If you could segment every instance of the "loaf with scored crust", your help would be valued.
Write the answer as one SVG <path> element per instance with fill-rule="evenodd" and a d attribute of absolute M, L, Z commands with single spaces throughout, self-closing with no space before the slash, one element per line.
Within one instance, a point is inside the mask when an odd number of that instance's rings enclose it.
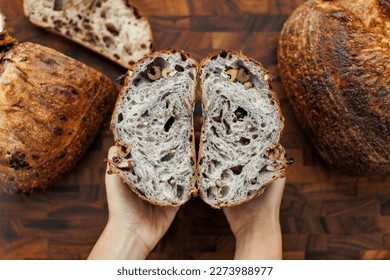
<path fill-rule="evenodd" d="M 8 193 L 32 193 L 46 189 L 59 180 L 66 172 L 70 170 L 87 150 L 101 126 L 105 118 L 111 113 L 117 94 L 117 90 L 114 84 L 104 75 L 85 65 L 52 49 L 36 44 L 26 42 L 18 44 L 4 31 L 0 39 L 0 189 Z"/>
<path fill-rule="evenodd" d="M 376 174 L 384 174 L 390 171 L 390 0 L 336 0 L 332 1 L 316 0 L 309 0 L 297 9 L 286 22 L 280 35 L 278 55 L 279 68 L 283 84 L 290 102 L 300 124 L 322 157 L 329 166 L 350 175 L 366 176 Z"/>

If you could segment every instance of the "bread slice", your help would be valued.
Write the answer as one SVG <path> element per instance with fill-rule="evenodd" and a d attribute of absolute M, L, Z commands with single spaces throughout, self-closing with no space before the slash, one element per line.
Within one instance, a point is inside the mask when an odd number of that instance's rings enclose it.
<path fill-rule="evenodd" d="M 135 7 L 131 6 L 129 0 L 96 0 L 92 1 L 78 0 L 24 0 L 24 12 L 31 22 L 36 25 L 50 30 L 85 46 L 101 54 L 126 68 L 130 67 L 135 62 L 145 55 L 150 53 L 152 49 L 152 33 L 148 20 L 140 15 Z"/>
<path fill-rule="evenodd" d="M 171 206 L 183 204 L 196 192 L 195 183 L 196 168 L 193 125 L 193 117 L 197 72 L 197 62 L 187 54 L 178 50 L 169 49 L 164 51 L 157 52 L 142 59 L 129 70 L 125 78 L 125 84 L 119 95 L 112 118 L 111 127 L 118 149 L 113 158 L 108 159 L 111 172 L 118 174 L 131 189 L 142 198 L 154 204 L 164 206 Z"/>
<path fill-rule="evenodd" d="M 227 50 L 211 54 L 200 63 L 200 86 L 202 94 L 202 105 L 204 122 L 201 134 L 199 156 L 199 168 L 198 187 L 200 195 L 205 202 L 216 208 L 238 205 L 259 195 L 263 192 L 265 186 L 277 178 L 284 177 L 287 162 L 284 149 L 279 142 L 284 125 L 284 121 L 276 95 L 269 87 L 270 76 L 260 63 L 239 53 Z"/>

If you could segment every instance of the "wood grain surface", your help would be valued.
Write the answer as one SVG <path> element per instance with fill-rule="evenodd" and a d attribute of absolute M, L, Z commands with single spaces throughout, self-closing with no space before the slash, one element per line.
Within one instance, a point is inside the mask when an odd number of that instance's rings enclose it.
<path fill-rule="evenodd" d="M 295 164 L 289 168 L 287 183 L 281 207 L 281 223 L 283 235 L 283 258 L 288 259 L 390 259 L 390 176 L 366 177 L 348 177 L 326 167 L 299 127 L 288 103 L 278 74 L 276 52 L 279 33 L 290 13 L 305 0 L 159 0 L 133 0 L 141 13 L 149 18 L 154 34 L 156 50 L 171 47 L 180 48 L 192 53 L 198 61 L 214 50 L 229 48 L 237 50 L 260 61 L 276 78 L 272 85 L 279 95 L 286 123 L 282 141 L 289 155 L 295 158 Z M 104 160 L 109 146 L 114 143 L 106 124 L 86 155 L 69 174 L 47 192 L 29 196 L 11 196 L 0 193 L 0 259 L 85 259 L 99 236 L 107 220 L 107 207 L 104 182 L 105 165 Z M 219 210 L 213 210 L 197 197 L 182 207 L 169 230 L 150 255 L 148 259 L 232 259 L 234 252 L 235 242 L 223 213 Z M 23 16 L 21 0 L 14 1 L 0 0 L 0 11 L 6 15 L 10 33 L 19 41 L 31 41 L 56 49 L 105 73 L 114 80 L 126 70 L 74 43 L 32 25 Z"/>

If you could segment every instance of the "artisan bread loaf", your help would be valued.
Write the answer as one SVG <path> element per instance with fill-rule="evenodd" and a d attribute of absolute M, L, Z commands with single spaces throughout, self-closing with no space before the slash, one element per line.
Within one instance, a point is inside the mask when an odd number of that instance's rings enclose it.
<path fill-rule="evenodd" d="M 119 175 L 138 196 L 156 205 L 172 206 L 183 204 L 190 198 L 192 193 L 196 193 L 195 184 L 195 171 L 196 167 L 194 141 L 193 120 L 194 103 L 197 73 L 197 62 L 187 54 L 181 51 L 169 49 L 164 51 L 154 53 L 146 57 L 130 68 L 125 78 L 125 84 L 120 93 L 112 116 L 111 127 L 117 147 L 117 153 L 109 161 L 110 171 Z"/>
<path fill-rule="evenodd" d="M 293 13 L 285 24 L 280 37 L 278 55 L 280 74 L 288 97 L 299 122 L 306 133 L 310 138 L 325 161 L 332 167 L 351 175 L 383 174 L 390 171 L 390 4 L 389 0 L 358 0 L 354 1 L 342 0 L 332 1 L 308 0 Z"/>
<path fill-rule="evenodd" d="M 198 187 L 200 195 L 205 202 L 216 208 L 238 205 L 261 194 L 267 184 L 280 177 L 284 177 L 287 162 L 284 148 L 279 143 L 284 124 L 284 119 L 281 113 L 278 99 L 269 86 L 270 76 L 260 63 L 239 53 L 225 50 L 212 54 L 200 63 L 200 86 L 202 94 L 202 105 L 204 122 L 202 128 L 199 152 L 199 168 Z"/>
<path fill-rule="evenodd" d="M 126 68 L 145 55 L 150 53 L 152 48 L 152 33 L 148 20 L 140 15 L 135 7 L 131 6 L 129 0 L 96 0 L 92 1 L 78 0 L 24 0 L 24 12 L 31 22 L 36 25 L 50 30 L 85 46 L 103 55 Z"/>
<path fill-rule="evenodd" d="M 0 38 L 0 185 L 0 189 L 9 193 L 31 193 L 45 189 L 52 185 L 65 173 L 70 170 L 86 151 L 97 133 L 103 121 L 113 108 L 117 92 L 115 86 L 107 77 L 83 64 L 52 49 L 33 43 L 10 44 L 4 45 Z"/>

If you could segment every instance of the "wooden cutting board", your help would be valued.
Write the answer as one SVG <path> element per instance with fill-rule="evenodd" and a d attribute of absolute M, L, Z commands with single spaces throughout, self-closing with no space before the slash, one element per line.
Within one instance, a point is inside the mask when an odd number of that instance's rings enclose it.
<path fill-rule="evenodd" d="M 149 18 L 154 33 L 155 49 L 162 49 L 170 47 L 181 48 L 193 54 L 198 61 L 214 50 L 225 48 L 239 50 L 263 63 L 275 78 L 273 85 L 279 96 L 286 123 L 282 143 L 297 162 L 288 169 L 288 179 L 281 208 L 281 220 L 283 235 L 283 256 L 287 259 L 390 259 L 390 175 L 364 178 L 345 176 L 327 168 L 311 146 L 299 127 L 289 105 L 278 74 L 276 52 L 279 33 L 289 15 L 304 0 L 160 0 L 132 0 L 141 13 Z M 113 144 L 112 135 L 105 126 L 86 155 L 74 169 L 49 191 L 31 196 L 11 196 L 0 193 L 0 259 L 85 259 L 99 236 L 107 220 L 107 208 L 104 183 L 105 164 L 103 160 L 109 147 Z M 234 239 L 221 210 L 213 210 L 197 197 L 182 207 L 168 232 L 149 256 L 150 259 L 231 259 L 234 253 Z M 7 16 L 9 32 L 20 41 L 30 41 L 54 48 L 103 72 L 113 79 L 124 73 L 124 69 L 72 42 L 31 25 L 23 16 L 21 0 L 14 1 L 0 0 L 0 10 Z"/>

